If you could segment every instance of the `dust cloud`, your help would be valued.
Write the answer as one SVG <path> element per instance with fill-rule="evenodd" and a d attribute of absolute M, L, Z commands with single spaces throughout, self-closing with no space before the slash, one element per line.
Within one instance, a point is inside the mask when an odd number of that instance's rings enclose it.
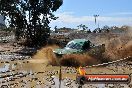
<path fill-rule="evenodd" d="M 106 52 L 105 53 L 107 57 L 111 60 L 115 60 L 124 58 L 130 56 L 132 56 L 132 28 L 130 29 L 128 29 L 126 33 L 116 38 L 113 38 L 106 42 Z"/>
<path fill-rule="evenodd" d="M 101 62 L 97 59 L 87 54 L 71 54 L 69 55 L 64 55 L 61 60 L 60 63 L 61 65 L 66 66 L 72 66 L 76 67 L 83 66 L 90 66 L 91 65 L 100 63 Z"/>
<path fill-rule="evenodd" d="M 95 64 L 99 63 L 100 62 L 96 59 L 86 54 L 75 54 L 63 55 L 62 58 L 57 58 L 53 52 L 53 49 L 58 48 L 59 48 L 58 46 L 54 45 L 52 46 L 48 46 L 41 49 L 33 56 L 31 60 L 28 61 L 31 63 L 45 63 L 45 65 L 50 65 L 48 64 L 58 66 L 60 63 L 60 65 L 65 66 L 75 66 L 73 67 L 83 66 Z M 59 64 L 58 63 L 59 61 Z"/>
<path fill-rule="evenodd" d="M 48 46 L 44 47 L 39 50 L 38 51 L 32 58 L 33 59 L 29 61 L 32 63 L 44 63 L 48 65 L 48 64 L 53 65 L 58 65 L 58 61 L 62 66 L 72 66 L 76 67 L 80 66 L 84 66 L 88 65 L 87 66 L 95 64 L 102 63 L 105 61 L 112 61 L 125 58 L 125 57 L 132 56 L 132 28 L 128 28 L 130 29 L 125 32 L 127 33 L 120 34 L 120 36 L 115 37 L 111 37 L 109 34 L 110 39 L 102 38 L 100 38 L 100 41 L 98 37 L 97 39 L 101 42 L 101 40 L 105 40 L 105 52 L 102 57 L 98 58 L 98 56 L 94 57 L 85 53 L 86 54 L 77 54 L 63 55 L 62 58 L 57 58 L 53 52 L 53 51 L 55 48 L 59 48 L 60 47 L 56 45 Z"/>
<path fill-rule="evenodd" d="M 34 63 L 45 63 L 46 65 L 50 64 L 53 65 L 57 65 L 56 58 L 55 54 L 53 53 L 53 49 L 58 48 L 60 47 L 56 45 L 50 45 L 52 46 L 48 46 L 44 47 L 37 51 L 37 53 L 33 56 L 31 60 L 29 60 L 29 62 Z"/>

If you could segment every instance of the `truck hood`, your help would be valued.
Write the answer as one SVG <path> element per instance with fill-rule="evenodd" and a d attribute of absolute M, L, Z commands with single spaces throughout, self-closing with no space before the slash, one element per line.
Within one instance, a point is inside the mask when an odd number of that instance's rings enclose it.
<path fill-rule="evenodd" d="M 61 49 L 55 49 L 53 52 L 57 54 L 71 54 L 78 53 L 82 52 L 82 50 L 72 49 L 68 48 L 65 48 Z"/>

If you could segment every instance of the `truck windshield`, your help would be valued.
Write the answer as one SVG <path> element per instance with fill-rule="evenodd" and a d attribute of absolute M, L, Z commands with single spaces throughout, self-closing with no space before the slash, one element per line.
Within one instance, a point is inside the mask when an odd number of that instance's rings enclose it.
<path fill-rule="evenodd" d="M 67 48 L 76 49 L 82 49 L 82 46 L 81 45 L 77 43 L 72 42 L 66 45 Z"/>

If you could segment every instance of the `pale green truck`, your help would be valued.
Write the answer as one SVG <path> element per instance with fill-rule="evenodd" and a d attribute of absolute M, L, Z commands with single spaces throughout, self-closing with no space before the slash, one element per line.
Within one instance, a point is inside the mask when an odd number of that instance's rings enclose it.
<path fill-rule="evenodd" d="M 67 43 L 67 45 L 62 49 L 56 49 L 53 51 L 56 55 L 57 57 L 61 57 L 62 55 L 69 54 L 77 54 L 89 52 L 94 54 L 101 53 L 105 52 L 105 45 L 104 44 L 96 46 L 89 41 L 90 40 L 82 39 L 75 39 Z"/>

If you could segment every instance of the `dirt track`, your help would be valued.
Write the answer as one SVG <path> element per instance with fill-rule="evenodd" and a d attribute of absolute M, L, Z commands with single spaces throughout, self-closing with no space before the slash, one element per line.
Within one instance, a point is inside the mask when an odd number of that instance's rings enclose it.
<path fill-rule="evenodd" d="M 30 63 L 29 60 L 17 60 L 13 61 L 9 60 L 1 60 L 0 63 L 0 75 L 1 73 L 0 80 L 0 85 L 2 88 L 2 85 L 8 86 L 8 88 L 33 88 L 31 87 L 40 88 L 54 88 L 58 86 L 59 84 L 58 78 L 59 74 L 59 67 L 55 66 L 50 66 L 52 65 L 47 66 L 42 62 L 34 62 Z M 87 68 L 85 68 L 87 73 L 87 74 L 132 74 L 132 63 L 132 58 L 128 60 L 130 61 L 123 61 L 119 63 L 111 64 L 106 66 Z M 62 67 L 62 87 L 65 88 L 77 88 L 78 86 L 79 85 L 75 83 L 75 79 L 77 72 L 77 71 L 75 68 L 71 67 Z M 94 88 L 99 86 L 105 86 L 105 88 L 111 88 L 109 87 L 116 88 L 114 87 L 123 88 L 132 88 L 129 86 L 132 86 L 132 80 L 130 84 L 86 84 L 82 87 L 85 88 Z M 132 77 L 132 75 L 131 75 L 131 79 Z M 101 88 L 103 87 L 99 87 Z"/>
<path fill-rule="evenodd" d="M 59 84 L 59 78 L 58 80 L 59 72 L 59 68 L 60 67 L 56 66 L 47 65 L 44 59 L 40 58 L 42 57 L 35 59 L 26 59 L 18 58 L 14 60 L 15 59 L 7 59 L 6 57 L 2 57 L 4 58 L 0 60 L 0 87 L 15 88 L 33 88 L 31 87 L 40 88 L 58 88 Z M 89 68 L 85 68 L 88 75 L 89 74 L 132 74 L 132 58 L 128 59 L 130 60 L 127 60 L 112 64 L 103 66 Z M 75 83 L 76 74 L 78 73 L 77 69 L 76 69 L 73 67 L 62 67 L 62 82 L 61 87 L 64 88 L 78 88 L 78 84 Z M 131 88 L 132 86 L 132 80 L 130 84 L 87 84 L 83 85 L 83 88 L 97 88 L 95 87 L 103 88 L 101 87 L 108 88 L 116 88 L 114 87 L 123 88 Z M 50 52 L 50 50 L 45 50 L 48 52 Z M 41 56 L 41 55 L 43 56 L 42 54 L 38 54 Z M 132 76 L 131 77 L 132 79 Z"/>

